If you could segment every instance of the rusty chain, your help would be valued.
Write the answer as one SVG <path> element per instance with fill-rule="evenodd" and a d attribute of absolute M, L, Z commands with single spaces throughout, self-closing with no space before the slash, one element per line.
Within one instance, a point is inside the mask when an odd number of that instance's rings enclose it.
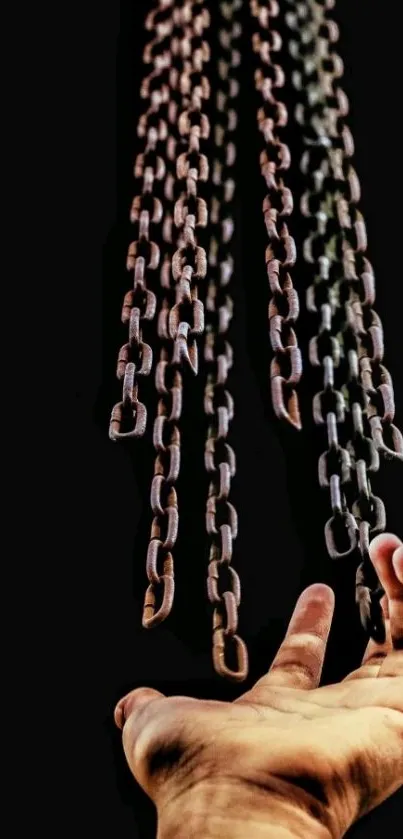
<path fill-rule="evenodd" d="M 144 27 L 155 36 L 144 48 L 143 63 L 152 67 L 142 83 L 140 93 L 146 107 L 139 120 L 137 132 L 141 139 L 145 138 L 144 152 L 137 156 L 133 173 L 142 188 L 133 200 L 130 217 L 137 226 L 139 238 L 130 245 L 127 266 L 134 274 L 133 289 L 125 295 L 122 311 L 122 323 L 129 323 L 129 344 L 124 346 L 119 354 L 118 376 L 131 377 L 132 390 L 125 397 L 133 416 L 135 426 L 125 433 L 121 431 L 123 402 L 113 408 L 110 427 L 110 437 L 116 441 L 143 435 L 146 427 L 145 406 L 139 407 L 143 420 L 140 425 L 136 376 L 140 374 L 129 357 L 133 347 L 142 348 L 142 320 L 153 321 L 157 307 L 157 284 L 164 286 L 170 274 L 170 256 L 161 262 L 161 251 L 157 243 L 149 243 L 149 209 L 142 207 L 146 199 L 153 209 L 152 222 L 160 224 L 163 241 L 170 240 L 170 214 L 166 204 L 172 181 L 172 166 L 175 159 L 176 140 L 174 127 L 176 122 L 178 101 L 173 98 L 178 91 L 178 74 L 174 61 L 181 52 L 185 29 L 190 20 L 191 10 L 189 2 L 180 8 L 175 8 L 174 0 L 160 0 L 158 7 L 147 15 Z M 149 582 L 147 596 L 152 602 L 154 594 L 152 584 L 159 577 L 156 566 L 159 550 L 164 546 L 164 580 L 163 609 L 168 610 L 173 606 L 173 560 L 171 552 L 176 540 L 178 525 L 177 499 L 173 485 L 178 473 L 180 460 L 179 431 L 176 425 L 172 427 L 168 446 L 164 440 L 164 419 L 179 419 L 182 391 L 174 386 L 179 382 L 174 380 L 171 388 L 160 399 L 158 410 L 159 415 L 154 424 L 154 444 L 157 454 L 155 462 L 151 493 L 152 520 L 150 541 L 147 553 L 146 571 Z M 166 504 L 162 509 L 160 498 L 161 484 L 169 455 L 168 476 L 172 484 L 171 492 L 167 493 Z M 154 250 L 154 263 L 147 263 L 141 251 L 148 247 L 151 254 Z M 136 303 L 139 298 L 147 304 L 142 311 Z M 147 287 L 153 282 L 154 292 Z M 148 344 L 148 357 L 153 352 Z M 166 405 L 171 398 L 171 411 Z M 157 390 L 161 388 L 157 376 Z M 165 538 L 160 538 L 165 530 Z"/>
<path fill-rule="evenodd" d="M 248 673 L 248 655 L 246 645 L 237 633 L 241 589 L 239 575 L 232 565 L 233 543 L 237 535 L 237 511 L 229 500 L 232 480 L 236 471 L 235 453 L 227 440 L 234 411 L 234 400 L 228 388 L 228 375 L 232 365 L 233 351 L 228 339 L 228 331 L 233 313 L 233 302 L 229 294 L 233 268 L 231 246 L 234 230 L 232 203 L 235 191 L 233 168 L 236 158 L 235 133 L 237 125 L 236 98 L 240 90 L 236 72 L 240 62 L 240 53 L 234 46 L 242 31 L 237 15 L 242 3 L 238 0 L 232 3 L 220 2 L 218 8 L 220 55 L 217 63 L 218 87 L 216 95 L 216 113 L 214 142 L 215 154 L 212 164 L 212 180 L 214 187 L 210 210 L 209 279 L 206 300 L 206 330 L 204 352 L 207 374 L 204 395 L 204 409 L 209 421 L 205 449 L 205 467 L 210 479 L 206 511 L 206 524 L 209 546 L 209 560 L 207 586 L 208 598 L 213 607 L 213 665 L 218 674 L 234 682 L 244 681 Z M 236 664 L 232 668 L 227 661 L 230 645 Z"/>
<path fill-rule="evenodd" d="M 210 17 L 206 0 L 158 0 L 144 23 L 151 36 L 142 58 L 149 71 L 142 82 L 140 93 L 145 105 L 136 130 L 144 145 L 133 166 L 137 189 L 129 214 L 136 233 L 127 254 L 127 268 L 134 280 L 123 301 L 122 322 L 128 329 L 128 339 L 118 354 L 117 376 L 122 385 L 122 397 L 112 410 L 109 432 L 112 441 L 142 438 L 147 428 L 147 408 L 139 398 L 140 381 L 154 370 L 158 405 L 153 427 L 155 458 L 150 497 L 152 520 L 146 563 L 147 585 L 142 622 L 145 629 L 159 625 L 171 612 L 174 596 L 174 547 L 178 536 L 179 517 L 176 487 L 181 463 L 181 427 L 185 372 L 198 373 L 198 342 L 205 331 L 203 359 L 206 367 L 204 410 L 208 420 L 204 465 L 210 479 L 206 509 L 206 526 L 209 549 L 207 595 L 213 610 L 213 667 L 218 674 L 237 683 L 248 677 L 247 646 L 237 634 L 241 590 L 239 576 L 231 563 L 238 516 L 229 498 L 236 467 L 235 453 L 228 442 L 234 405 L 227 380 L 234 356 L 227 336 L 234 308 L 229 287 L 234 267 L 231 251 L 234 226 L 232 204 L 235 188 L 237 70 L 241 54 L 234 44 L 242 33 L 238 15 L 244 0 L 220 0 L 217 11 L 219 22 L 217 66 L 218 81 L 213 125 L 209 120 L 210 85 L 208 75 Z M 317 318 L 318 328 L 309 345 L 309 363 L 322 372 L 322 386 L 313 401 L 314 423 L 327 429 L 327 448 L 318 461 L 319 484 L 330 490 L 332 515 L 325 527 L 325 540 L 331 558 L 357 555 L 356 598 L 365 630 L 379 641 L 385 636 L 380 601 L 383 592 L 368 556 L 370 538 L 385 528 L 385 505 L 372 491 L 369 476 L 378 470 L 381 457 L 403 459 L 403 436 L 394 423 L 393 381 L 383 363 L 383 324 L 372 307 L 375 299 L 374 271 L 367 257 L 365 223 L 359 210 L 360 186 L 352 164 L 353 142 L 346 120 L 350 104 L 340 84 L 344 66 L 335 50 L 339 27 L 328 17 L 335 0 L 288 0 L 282 16 L 292 35 L 286 44 L 295 67 L 290 81 L 294 91 L 295 115 L 304 149 L 300 163 L 306 186 L 299 208 L 307 229 L 301 255 L 314 278 L 306 292 L 306 310 Z M 259 163 L 268 191 L 262 206 L 269 243 L 265 254 L 270 295 L 268 312 L 270 341 L 274 355 L 270 370 L 272 402 L 276 416 L 297 429 L 302 428 L 298 392 L 303 365 L 295 328 L 301 304 L 292 277 L 297 254 L 288 223 L 293 214 L 293 197 L 286 180 L 292 157 L 284 140 L 289 112 L 277 95 L 286 79 L 278 57 L 283 44 L 274 22 L 280 13 L 279 0 L 248 0 L 253 27 L 252 48 L 256 60 L 255 87 L 262 100 L 257 113 L 257 126 L 265 141 Z M 210 175 L 207 145 L 212 134 L 214 150 Z M 208 261 L 200 231 L 208 231 Z M 209 205 L 204 196 L 209 183 L 214 190 Z"/>
<path fill-rule="evenodd" d="M 182 11 L 184 26 L 180 39 L 172 45 L 174 54 L 181 59 L 181 67 L 171 74 L 171 85 L 180 92 L 180 109 L 175 110 L 177 143 L 171 146 L 170 158 L 176 160 L 176 168 L 165 183 L 165 198 L 173 204 L 173 218 L 167 213 L 164 229 L 165 254 L 161 272 L 161 284 L 165 293 L 158 319 L 158 336 L 161 343 L 160 359 L 156 369 L 156 384 L 159 400 L 154 426 L 153 441 L 157 453 L 151 492 L 151 505 L 154 516 L 147 555 L 146 568 L 149 584 L 145 596 L 142 621 L 145 628 L 152 628 L 167 618 L 172 608 L 174 596 L 174 567 L 172 551 L 178 535 L 178 502 L 175 487 L 180 468 L 180 420 L 182 412 L 183 386 L 182 371 L 186 366 L 196 375 L 198 371 L 198 350 L 196 340 L 204 331 L 204 306 L 198 295 L 198 283 L 206 277 L 207 258 L 205 249 L 198 244 L 196 229 L 207 226 L 208 214 L 206 201 L 201 197 L 199 185 L 208 180 L 209 168 L 207 156 L 201 150 L 210 133 L 209 121 L 203 110 L 203 102 L 210 96 L 210 85 L 202 69 L 210 57 L 209 46 L 202 36 L 211 20 L 202 1 L 184 3 Z M 163 589 L 160 607 L 156 609 L 157 591 L 162 585 Z M 174 236 L 177 249 L 172 253 L 170 245 Z M 161 575 L 158 570 L 158 563 L 163 570 Z"/>
<path fill-rule="evenodd" d="M 299 314 L 299 297 L 292 280 L 291 272 L 296 260 L 296 248 L 287 223 L 293 211 L 293 196 L 287 184 L 285 174 L 290 167 L 291 159 L 289 148 L 282 138 L 282 129 L 287 125 L 288 113 L 285 104 L 277 98 L 277 90 L 284 85 L 285 78 L 283 69 L 272 57 L 281 50 L 282 42 L 279 34 L 271 25 L 271 19 L 279 15 L 279 5 L 277 0 L 265 2 L 250 0 L 250 10 L 256 29 L 253 35 L 252 45 L 258 64 L 255 74 L 255 84 L 263 100 L 257 115 L 258 127 L 264 138 L 265 146 L 260 157 L 261 172 L 269 189 L 262 206 L 269 242 L 266 252 L 266 264 L 271 298 L 268 311 L 270 340 L 274 355 L 271 363 L 270 377 L 273 408 L 278 418 L 286 421 L 297 429 L 301 429 L 301 421 L 298 396 L 296 388 L 302 376 L 302 360 L 294 326 Z"/>
<path fill-rule="evenodd" d="M 123 382 L 122 400 L 113 407 L 109 435 L 113 441 L 144 436 L 147 420 L 146 406 L 138 399 L 139 377 L 150 375 L 153 363 L 153 353 L 151 345 L 143 340 L 143 333 L 154 321 L 157 305 L 158 270 L 161 266 L 161 256 L 159 244 L 150 237 L 150 227 L 153 226 L 153 235 L 158 239 L 158 228 L 166 224 L 163 201 L 169 188 L 165 153 L 170 161 L 174 158 L 174 145 L 167 126 L 176 120 L 177 104 L 172 96 L 178 89 L 179 83 L 175 59 L 188 49 L 189 25 L 192 18 L 192 0 L 175 7 L 175 0 L 159 0 L 158 7 L 148 14 L 145 20 L 145 29 L 155 35 L 143 50 L 143 63 L 152 68 L 142 83 L 140 93 L 142 98 L 148 102 L 148 109 L 140 116 L 137 133 L 144 141 L 144 151 L 137 155 L 134 167 L 134 176 L 139 186 L 138 193 L 133 200 L 129 217 L 138 235 L 129 246 L 126 264 L 127 270 L 133 274 L 133 287 L 124 297 L 121 320 L 129 329 L 128 341 L 120 348 L 117 366 L 117 378 Z"/>
<path fill-rule="evenodd" d="M 186 0 L 178 5 L 172 0 L 160 0 L 159 7 L 147 15 L 146 26 L 155 36 L 144 50 L 144 63 L 153 65 L 151 71 L 142 83 L 141 94 L 149 106 L 139 120 L 138 135 L 146 138 L 145 151 L 136 158 L 134 177 L 143 178 L 142 192 L 132 201 L 131 220 L 138 225 L 138 238 L 129 247 L 127 269 L 134 272 L 134 289 L 125 296 L 121 320 L 129 323 L 129 342 L 119 352 L 118 377 L 124 379 L 123 400 L 111 411 L 110 438 L 118 440 L 144 435 L 147 409 L 138 400 L 137 375 L 149 375 L 152 363 L 152 347 L 143 343 L 140 319 L 154 319 L 157 304 L 155 292 L 146 287 L 145 273 L 156 290 L 156 272 L 159 267 L 159 283 L 164 295 L 158 316 L 157 335 L 161 345 L 160 358 L 155 370 L 155 381 L 159 398 L 153 433 L 156 456 L 151 490 L 152 524 L 146 563 L 148 582 L 143 611 L 143 626 L 149 629 L 164 620 L 171 611 L 174 594 L 174 574 L 172 550 L 178 536 L 178 506 L 175 486 L 180 466 L 180 421 L 183 395 L 181 368 L 187 365 L 197 374 L 197 348 L 195 336 L 202 334 L 204 323 L 203 303 L 198 299 L 197 284 L 206 275 L 206 252 L 197 243 L 195 228 L 207 225 L 207 205 L 197 192 L 198 181 L 206 180 L 208 173 L 208 159 L 199 146 L 209 135 L 209 123 L 201 104 L 210 94 L 208 80 L 202 73 L 204 63 L 209 60 L 209 46 L 202 36 L 209 23 L 209 15 L 202 0 Z M 161 264 L 161 248 L 149 236 L 150 221 L 162 225 L 164 256 Z M 126 407 L 132 415 L 132 429 L 121 431 Z M 162 587 L 161 606 L 156 608 L 156 591 Z M 142 363 L 137 368 L 132 360 L 135 350 Z M 173 226 L 177 228 L 175 248 L 173 252 Z M 161 196 L 151 194 L 158 182 Z"/>
<path fill-rule="evenodd" d="M 360 198 L 359 181 L 351 163 L 354 148 L 351 134 L 345 121 L 349 110 L 348 99 L 338 83 L 343 73 L 343 64 L 334 47 L 338 38 L 338 26 L 327 17 L 334 0 L 308 0 L 304 4 L 287 0 L 292 9 L 286 16 L 286 22 L 293 33 L 288 48 L 298 67 L 292 77 L 299 101 L 296 110 L 296 118 L 301 127 L 305 149 L 300 167 L 310 183 L 301 200 L 301 211 L 311 227 L 303 248 L 304 260 L 316 269 L 314 284 L 307 289 L 307 309 L 320 316 L 319 331 L 310 341 L 310 364 L 323 369 L 323 390 L 314 397 L 313 410 L 315 424 L 327 426 L 328 449 L 319 459 L 319 484 L 330 489 L 332 515 L 325 527 L 326 544 L 330 557 L 338 559 L 357 552 L 356 599 L 364 629 L 376 640 L 383 640 L 385 631 L 380 600 L 384 593 L 369 557 L 369 540 L 386 528 L 385 508 L 381 499 L 373 494 L 368 474 L 378 471 L 381 456 L 403 460 L 403 437 L 393 423 L 394 409 L 393 385 L 390 374 L 383 364 L 383 330 L 379 317 L 372 308 L 375 298 L 374 271 L 366 255 L 367 241 L 364 219 L 357 206 Z"/>
<path fill-rule="evenodd" d="M 171 38 L 169 44 L 169 72 L 167 80 L 166 111 L 161 115 L 161 102 L 151 102 L 146 115 L 152 125 L 157 117 L 161 136 L 166 139 L 165 158 L 166 169 L 163 194 L 165 215 L 162 228 L 162 257 L 159 281 L 162 294 L 157 321 L 157 340 L 160 350 L 155 372 L 155 385 L 158 396 L 157 410 L 153 428 L 153 445 L 156 452 L 150 497 L 151 508 L 153 517 L 146 559 L 146 570 L 148 585 L 144 600 L 142 623 L 144 627 L 149 629 L 156 626 L 168 616 L 173 606 L 174 594 L 174 565 L 173 550 L 177 540 L 179 521 L 178 501 L 175 484 L 179 476 L 181 456 L 181 443 L 179 423 L 181 418 L 183 389 L 181 371 L 170 367 L 172 345 L 167 327 L 167 316 L 175 303 L 175 291 L 171 273 L 173 250 L 173 220 L 175 197 L 175 164 L 177 151 L 181 142 L 178 126 L 178 116 L 186 104 L 180 88 L 180 71 L 189 48 L 189 25 L 191 17 L 191 7 L 188 3 L 176 10 L 175 32 L 170 28 Z M 156 608 L 156 591 L 163 586 L 160 607 Z M 147 81 L 142 87 L 144 95 L 150 95 L 150 87 Z M 158 563 L 162 568 L 162 575 L 158 570 Z"/>
<path fill-rule="evenodd" d="M 145 96 L 150 95 L 150 88 L 153 84 L 149 111 L 139 119 L 138 136 L 146 138 L 144 151 L 137 156 L 134 167 L 134 176 L 140 185 L 139 193 L 133 199 L 130 218 L 137 230 L 137 237 L 129 247 L 126 267 L 133 275 L 133 287 L 124 297 L 121 317 L 123 324 L 128 326 L 128 341 L 120 348 L 117 365 L 117 378 L 123 382 L 122 400 L 113 407 L 108 435 L 113 441 L 143 436 L 146 428 L 147 416 L 146 406 L 138 400 L 139 377 L 150 375 L 153 359 L 152 346 L 143 340 L 143 332 L 146 324 L 152 322 L 155 316 L 157 301 L 155 293 L 151 288 L 155 282 L 155 275 L 160 263 L 160 251 L 157 243 L 150 238 L 150 226 L 160 225 L 163 215 L 163 205 L 155 193 L 156 184 L 165 176 L 165 163 L 161 156 L 156 154 L 156 147 L 166 131 L 166 123 L 148 124 L 151 113 L 156 117 L 160 106 L 167 96 L 167 87 L 165 83 L 164 70 L 169 64 L 169 56 L 165 50 L 166 40 L 172 32 L 175 21 L 174 13 L 165 18 L 165 14 L 172 10 L 174 0 L 161 0 L 159 8 L 147 15 L 145 22 L 145 29 L 156 35 L 145 48 L 143 54 L 143 61 L 146 66 L 151 64 L 152 69 L 143 82 L 141 94 Z"/>

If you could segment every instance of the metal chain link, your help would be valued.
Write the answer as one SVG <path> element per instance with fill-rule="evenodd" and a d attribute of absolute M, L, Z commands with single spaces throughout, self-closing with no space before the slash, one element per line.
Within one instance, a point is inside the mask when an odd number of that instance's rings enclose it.
<path fill-rule="evenodd" d="M 289 147 L 281 140 L 282 130 L 288 122 L 288 113 L 285 104 L 277 99 L 277 90 L 283 86 L 285 79 L 283 70 L 273 59 L 273 54 L 278 53 L 282 45 L 280 34 L 272 26 L 270 22 L 280 14 L 277 0 L 265 2 L 250 0 L 251 17 L 256 21 L 252 45 L 259 64 L 255 72 L 255 85 L 264 102 L 257 113 L 258 127 L 265 140 L 265 147 L 260 156 L 261 171 L 269 191 L 263 202 L 263 211 L 269 242 L 266 252 L 267 273 L 272 297 L 269 304 L 269 334 L 274 355 L 270 370 L 271 389 L 273 408 L 278 418 L 286 421 L 297 429 L 301 429 L 301 421 L 298 396 L 296 388 L 302 376 L 302 360 L 294 326 L 299 314 L 299 298 L 290 273 L 296 262 L 296 248 L 287 223 L 293 211 L 293 198 L 284 175 L 290 167 L 291 157 Z"/>
<path fill-rule="evenodd" d="M 357 208 L 360 196 L 359 181 L 350 161 L 353 154 L 353 141 L 345 121 L 349 107 L 347 98 L 338 81 L 343 72 L 343 64 L 333 49 L 339 35 L 336 23 L 327 19 L 327 11 L 333 7 L 333 0 L 308 0 L 305 4 L 288 0 L 293 9 L 285 18 L 294 35 L 288 47 L 298 66 L 292 78 L 300 100 L 296 110 L 296 118 L 302 128 L 306 148 L 300 167 L 309 180 L 309 187 L 301 202 L 302 215 L 311 223 L 311 231 L 305 240 L 303 252 L 305 260 L 318 269 L 314 283 L 307 291 L 307 309 L 320 315 L 319 333 L 310 341 L 310 364 L 323 368 L 323 390 L 314 397 L 313 408 L 315 423 L 327 425 L 328 448 L 319 461 L 319 483 L 330 488 L 332 515 L 325 527 L 325 539 L 330 556 L 336 559 L 350 555 L 358 548 L 359 561 L 356 578 L 356 598 L 363 627 L 375 640 L 383 640 L 385 632 L 380 600 L 384 593 L 369 558 L 369 539 L 386 528 L 386 516 L 383 501 L 373 494 L 368 474 L 379 470 L 379 454 L 403 460 L 403 439 L 399 430 L 393 425 L 394 409 L 393 388 L 390 374 L 383 365 L 383 334 L 380 319 L 371 307 L 375 298 L 374 272 L 365 254 L 367 245 L 364 220 Z M 389 434 L 392 446 L 387 446 L 383 434 Z M 339 437 L 342 433 L 349 438 L 341 445 Z M 340 381 L 338 389 L 334 387 L 337 374 Z"/>
<path fill-rule="evenodd" d="M 220 53 L 218 61 L 218 82 L 214 139 L 215 155 L 212 165 L 212 180 L 214 188 L 210 211 L 209 278 L 206 301 L 206 330 L 204 351 L 207 373 L 204 397 L 204 408 L 209 422 L 205 447 L 205 468 L 210 477 L 206 510 L 206 526 L 210 548 L 207 585 L 208 598 L 213 607 L 213 665 L 217 674 L 234 682 L 244 681 L 248 674 L 248 655 L 246 645 L 237 633 L 241 588 L 239 575 L 232 565 L 233 543 L 237 535 L 237 515 L 235 507 L 230 501 L 231 482 L 236 472 L 235 452 L 227 441 L 234 412 L 234 400 L 228 388 L 228 375 L 232 366 L 233 352 L 227 334 L 233 314 L 233 302 L 228 292 L 233 270 L 231 246 L 234 230 L 232 203 L 236 186 L 232 175 L 236 157 L 235 134 L 238 120 L 234 105 L 240 89 L 235 70 L 240 66 L 240 52 L 233 46 L 243 30 L 235 15 L 242 5 L 241 0 L 231 2 L 219 2 L 218 17 Z M 234 654 L 235 668 L 229 667 L 228 656 L 230 645 Z"/>

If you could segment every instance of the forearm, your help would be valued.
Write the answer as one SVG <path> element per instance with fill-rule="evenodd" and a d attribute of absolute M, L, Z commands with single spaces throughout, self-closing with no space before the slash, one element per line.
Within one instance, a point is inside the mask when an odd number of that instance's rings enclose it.
<path fill-rule="evenodd" d="M 204 792 L 198 791 L 181 802 L 175 802 L 171 809 L 168 804 L 159 815 L 157 839 L 247 839 L 311 839 L 331 839 L 329 831 L 325 825 L 315 818 L 302 806 L 298 806 L 292 801 L 268 794 L 255 788 L 246 788 L 242 794 L 239 789 L 218 791 L 206 788 Z"/>
<path fill-rule="evenodd" d="M 212 815 L 206 814 L 202 817 L 188 819 L 185 814 L 180 828 L 165 828 L 163 824 L 159 827 L 156 839 L 308 839 L 330 839 L 329 835 L 325 828 L 308 818 L 294 820 L 288 825 L 284 814 L 273 812 L 270 816 L 268 813 L 264 820 L 257 819 L 252 815 L 248 818 L 246 814 L 240 819 L 233 818 L 229 813 L 216 814 Z"/>

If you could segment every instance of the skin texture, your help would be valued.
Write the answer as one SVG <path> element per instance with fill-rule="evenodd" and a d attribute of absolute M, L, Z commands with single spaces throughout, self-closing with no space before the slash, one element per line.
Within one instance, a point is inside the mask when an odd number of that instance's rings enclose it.
<path fill-rule="evenodd" d="M 159 839 L 234 837 L 293 839 L 309 836 L 313 839 L 340 839 L 354 822 L 386 799 L 403 784 L 403 546 L 400 538 L 384 533 L 371 542 L 370 556 L 386 593 L 382 603 L 388 635 L 384 645 L 369 641 L 361 666 L 338 684 L 319 687 L 325 651 L 334 609 L 333 591 L 322 583 L 309 586 L 299 598 L 283 642 L 268 672 L 259 679 L 253 688 L 232 703 L 166 696 L 150 688 L 139 688 L 120 700 L 115 710 L 115 722 L 122 730 L 124 751 L 133 776 L 157 806 Z"/>

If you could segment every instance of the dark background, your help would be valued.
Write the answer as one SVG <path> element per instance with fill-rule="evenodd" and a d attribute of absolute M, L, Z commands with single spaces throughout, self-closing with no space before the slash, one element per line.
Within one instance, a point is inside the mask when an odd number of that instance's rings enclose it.
<path fill-rule="evenodd" d="M 77 23 L 77 46 L 72 43 L 71 64 L 80 69 L 71 98 L 77 145 L 73 146 L 80 169 L 75 218 L 82 235 L 77 241 L 81 270 L 74 331 L 77 354 L 76 395 L 80 418 L 80 458 L 76 492 L 78 512 L 76 553 L 69 572 L 75 574 L 84 605 L 78 656 L 91 692 L 84 714 L 92 749 L 87 762 L 81 759 L 85 778 L 80 823 L 91 834 L 150 839 L 154 836 L 154 809 L 126 769 L 118 732 L 113 729 L 112 714 L 115 702 L 131 688 L 147 684 L 166 692 L 229 700 L 251 685 L 269 664 L 281 640 L 298 593 L 308 583 L 320 580 L 336 586 L 337 606 L 324 679 L 338 679 L 358 664 L 365 643 L 353 604 L 353 568 L 332 565 L 323 546 L 323 525 L 330 512 L 316 482 L 319 432 L 312 433 L 308 401 L 305 430 L 297 435 L 280 428 L 272 413 L 268 396 L 267 285 L 264 266 L 265 232 L 261 210 L 264 185 L 259 173 L 253 92 L 247 66 L 240 107 L 241 141 L 239 145 L 237 217 L 238 226 L 235 313 L 231 334 L 236 358 L 230 381 L 237 413 L 231 427 L 231 441 L 237 453 L 237 475 L 232 497 L 239 514 L 239 533 L 233 558 L 243 583 L 239 632 L 249 645 L 251 677 L 241 689 L 223 684 L 213 673 L 211 661 L 211 623 L 205 595 L 206 558 L 204 538 L 203 419 L 199 383 L 187 411 L 182 474 L 178 485 L 181 525 L 176 559 L 176 600 L 172 616 L 159 628 L 148 633 L 140 625 L 145 584 L 145 547 L 150 524 L 148 498 L 152 451 L 148 440 L 131 451 L 112 444 L 107 437 L 110 407 L 120 396 L 114 374 L 117 351 L 125 339 L 120 317 L 122 296 L 129 287 L 124 265 L 130 234 L 128 211 L 133 194 L 132 165 L 138 147 L 135 131 L 138 112 L 144 13 L 152 3 L 126 0 L 99 8 L 87 24 Z M 362 204 L 369 237 L 369 253 L 377 278 L 377 309 L 385 328 L 385 362 L 395 381 L 396 424 L 403 425 L 403 387 L 400 310 L 396 300 L 401 280 L 401 220 L 393 205 L 401 190 L 399 103 L 400 54 L 394 49 L 393 1 L 338 0 L 335 16 L 342 25 L 340 48 L 345 64 L 344 86 L 351 103 L 350 124 L 356 144 L 355 164 L 362 186 Z M 372 487 L 386 503 L 388 529 L 402 536 L 401 478 L 397 465 L 384 464 Z M 384 804 L 351 831 L 351 836 L 370 839 L 402 812 L 402 792 Z"/>

